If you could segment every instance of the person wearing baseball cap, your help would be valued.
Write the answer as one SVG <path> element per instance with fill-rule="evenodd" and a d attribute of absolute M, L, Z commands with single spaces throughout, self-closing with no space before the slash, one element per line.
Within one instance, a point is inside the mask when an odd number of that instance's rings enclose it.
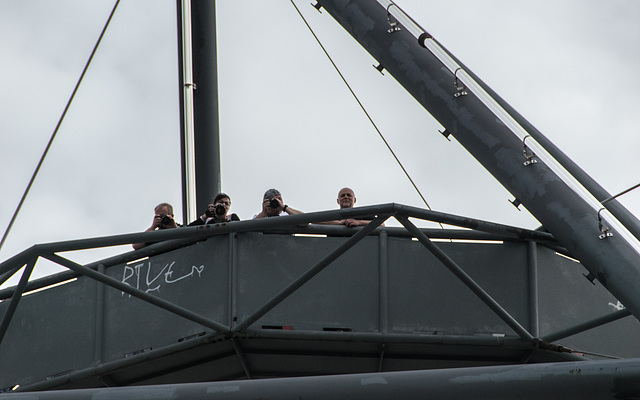
<path fill-rule="evenodd" d="M 284 203 L 281 193 L 276 189 L 269 189 L 264 193 L 262 205 L 262 211 L 253 217 L 255 219 L 288 215 L 301 214 L 302 212 L 291 207 Z"/>

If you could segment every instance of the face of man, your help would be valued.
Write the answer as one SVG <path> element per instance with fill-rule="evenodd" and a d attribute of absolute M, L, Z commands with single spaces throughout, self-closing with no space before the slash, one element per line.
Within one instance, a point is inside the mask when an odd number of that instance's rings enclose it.
<path fill-rule="evenodd" d="M 161 206 L 155 209 L 155 214 L 158 216 L 160 216 L 164 214 L 169 215 L 173 218 L 173 214 L 170 212 L 169 207 L 165 206 Z"/>
<path fill-rule="evenodd" d="M 174 220 L 174 216 L 171 211 L 171 208 L 165 205 L 159 206 L 154 209 L 155 213 L 154 222 L 154 226 L 160 229 L 175 228 L 176 224 Z M 169 217 L 168 219 L 164 217 Z"/>
<path fill-rule="evenodd" d="M 349 188 L 343 188 L 338 194 L 337 202 L 341 209 L 342 208 L 352 208 L 354 205 L 356 201 L 355 195 L 353 191 Z"/>

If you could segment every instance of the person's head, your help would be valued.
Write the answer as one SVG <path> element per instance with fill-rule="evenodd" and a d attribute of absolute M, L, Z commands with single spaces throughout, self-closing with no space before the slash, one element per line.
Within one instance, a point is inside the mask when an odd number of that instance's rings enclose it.
<path fill-rule="evenodd" d="M 162 229 L 169 227 L 174 227 L 175 225 L 174 219 L 173 208 L 171 204 L 167 203 L 161 203 L 155 207 L 154 212 L 157 217 L 162 217 L 162 222 L 159 228 Z"/>
<path fill-rule="evenodd" d="M 171 204 L 167 203 L 160 203 L 160 204 L 156 206 L 154 210 L 156 215 L 162 215 L 164 214 L 169 215 L 174 218 L 173 208 Z"/>
<path fill-rule="evenodd" d="M 229 210 L 231 205 L 231 201 L 229 196 L 227 194 L 223 193 L 219 193 L 213 198 L 213 202 L 209 205 L 215 209 L 217 205 L 221 205 L 224 206 L 225 211 L 222 215 L 220 212 L 216 212 L 216 215 L 221 216 L 223 216 L 227 214 Z"/>
<path fill-rule="evenodd" d="M 273 198 L 278 197 L 281 199 L 281 193 L 276 189 L 271 189 L 267 190 L 264 194 L 263 198 L 263 202 L 267 200 L 271 200 L 271 205 L 270 203 L 271 208 L 278 208 L 278 202 L 273 200 L 275 199 Z"/>
<path fill-rule="evenodd" d="M 263 201 L 268 199 L 269 200 L 273 199 L 276 196 L 281 196 L 281 194 L 277 189 L 273 189 L 273 188 L 268 190 L 264 193 L 263 200 Z"/>
<path fill-rule="evenodd" d="M 282 205 L 282 197 L 280 192 L 276 189 L 273 188 L 266 191 L 263 196 L 263 210 L 266 212 L 267 216 L 275 216 L 280 214 Z M 264 207 L 266 203 L 266 208 Z"/>
<path fill-rule="evenodd" d="M 354 193 L 352 189 L 345 187 L 339 191 L 338 195 L 337 202 L 340 208 L 353 208 L 356 202 L 356 198 Z"/>

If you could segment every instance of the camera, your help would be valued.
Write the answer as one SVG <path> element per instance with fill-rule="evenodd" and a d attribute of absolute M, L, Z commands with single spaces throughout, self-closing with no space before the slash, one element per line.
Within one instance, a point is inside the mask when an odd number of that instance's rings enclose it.
<path fill-rule="evenodd" d="M 215 205 L 215 214 L 221 216 L 225 214 L 226 213 L 226 209 L 224 205 L 220 203 L 219 203 Z"/>
<path fill-rule="evenodd" d="M 172 225 L 173 221 L 173 218 L 170 216 L 166 214 L 163 214 L 159 217 L 161 217 L 161 221 L 162 225 L 166 226 L 168 225 Z"/>
<path fill-rule="evenodd" d="M 269 206 L 272 208 L 276 209 L 280 207 L 280 204 L 276 198 L 271 198 L 270 201 Z"/>

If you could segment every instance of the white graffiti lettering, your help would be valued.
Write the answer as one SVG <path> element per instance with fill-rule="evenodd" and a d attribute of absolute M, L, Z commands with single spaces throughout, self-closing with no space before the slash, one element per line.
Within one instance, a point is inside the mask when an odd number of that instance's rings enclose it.
<path fill-rule="evenodd" d="M 166 264 L 159 272 L 155 272 L 158 268 L 152 268 L 151 261 L 145 263 L 140 263 L 132 266 L 126 265 L 124 268 L 122 282 L 137 289 L 142 290 L 146 293 L 153 292 L 159 292 L 163 284 L 173 284 L 188 278 L 196 277 L 200 279 L 202 272 L 206 269 L 204 265 L 197 266 L 193 265 L 188 273 L 182 275 L 175 278 L 173 276 L 176 263 L 175 261 Z M 122 291 L 121 295 L 131 297 L 131 294 Z M 145 274 L 143 286 L 141 288 L 141 276 Z M 146 274 L 142 271 L 146 267 Z"/>
<path fill-rule="evenodd" d="M 625 309 L 625 306 L 619 301 L 615 304 L 611 302 L 608 303 L 609 306 L 613 308 L 613 309 L 618 311 L 621 310 Z"/>

